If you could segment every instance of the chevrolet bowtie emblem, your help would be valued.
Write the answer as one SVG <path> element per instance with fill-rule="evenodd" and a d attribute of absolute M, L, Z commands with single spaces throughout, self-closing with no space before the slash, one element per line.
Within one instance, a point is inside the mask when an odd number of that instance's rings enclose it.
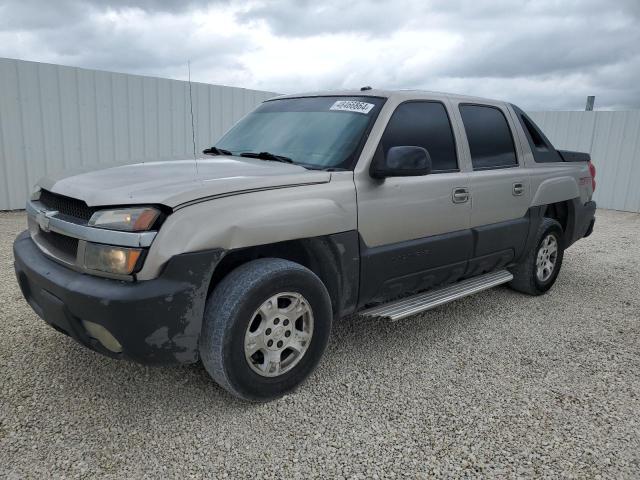
<path fill-rule="evenodd" d="M 49 223 L 50 225 L 50 217 L 54 216 L 59 212 L 55 211 L 49 211 L 45 212 L 41 211 L 36 215 L 36 220 L 40 228 L 44 232 L 49 232 L 50 230 Z"/>

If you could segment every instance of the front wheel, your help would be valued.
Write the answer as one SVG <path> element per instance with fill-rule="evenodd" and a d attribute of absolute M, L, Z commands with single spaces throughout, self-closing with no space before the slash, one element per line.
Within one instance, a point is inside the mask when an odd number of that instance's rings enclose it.
<path fill-rule="evenodd" d="M 261 259 L 246 263 L 227 275 L 214 290 L 207 301 L 200 345 L 200 354 L 205 368 L 217 383 L 236 396 L 249 401 L 265 401 L 279 397 L 299 385 L 317 366 L 328 342 L 332 316 L 330 299 L 325 286 L 315 274 L 301 265 L 283 259 Z"/>
<path fill-rule="evenodd" d="M 561 225 L 555 220 L 548 218 L 543 218 L 537 233 L 535 246 L 527 254 L 523 261 L 512 270 L 514 277 L 509 286 L 518 291 L 532 295 L 542 295 L 551 288 L 556 280 L 562 264 L 564 251 L 563 244 L 563 233 Z"/>

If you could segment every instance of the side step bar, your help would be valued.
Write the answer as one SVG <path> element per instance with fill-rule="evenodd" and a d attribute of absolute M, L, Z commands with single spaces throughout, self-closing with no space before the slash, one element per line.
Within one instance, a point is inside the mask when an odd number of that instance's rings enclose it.
<path fill-rule="evenodd" d="M 510 272 L 503 270 L 468 279 L 442 288 L 421 293 L 405 298 L 369 308 L 358 313 L 363 316 L 387 318 L 394 321 L 422 312 L 452 301 L 496 286 L 510 281 L 514 278 Z"/>

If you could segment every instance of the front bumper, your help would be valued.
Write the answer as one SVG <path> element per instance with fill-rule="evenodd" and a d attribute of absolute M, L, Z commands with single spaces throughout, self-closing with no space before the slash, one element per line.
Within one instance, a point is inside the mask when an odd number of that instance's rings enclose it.
<path fill-rule="evenodd" d="M 223 254 L 221 249 L 178 255 L 169 261 L 160 277 L 153 280 L 130 282 L 96 277 L 71 270 L 47 258 L 37 247 L 27 232 L 22 232 L 14 242 L 15 272 L 24 296 L 36 313 L 54 328 L 70 336 L 83 345 L 108 356 L 128 359 L 148 364 L 194 363 L 198 360 L 198 344 L 207 293 L 213 271 Z M 88 332 L 84 322 L 91 322 L 105 328 L 121 346 L 121 352 L 113 352 Z"/>

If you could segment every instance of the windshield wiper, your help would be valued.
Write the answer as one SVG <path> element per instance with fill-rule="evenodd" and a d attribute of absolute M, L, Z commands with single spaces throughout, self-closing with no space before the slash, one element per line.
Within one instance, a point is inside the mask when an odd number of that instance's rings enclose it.
<path fill-rule="evenodd" d="M 265 160 L 276 161 L 286 163 L 294 163 L 292 159 L 288 157 L 279 155 L 271 154 L 273 153 L 262 151 L 264 152 L 244 152 L 239 155 L 243 157 L 262 159 Z"/>
<path fill-rule="evenodd" d="M 211 147 L 206 149 L 202 151 L 203 154 L 212 155 L 234 155 L 230 151 L 223 149 L 218 148 L 214 146 Z"/>
<path fill-rule="evenodd" d="M 276 155 L 269 152 L 264 151 L 262 152 L 244 152 L 239 154 L 239 156 L 266 160 L 275 161 L 286 163 L 294 163 L 292 159 L 286 156 Z M 212 155 L 234 155 L 231 151 L 213 146 L 202 151 L 203 154 Z"/>

